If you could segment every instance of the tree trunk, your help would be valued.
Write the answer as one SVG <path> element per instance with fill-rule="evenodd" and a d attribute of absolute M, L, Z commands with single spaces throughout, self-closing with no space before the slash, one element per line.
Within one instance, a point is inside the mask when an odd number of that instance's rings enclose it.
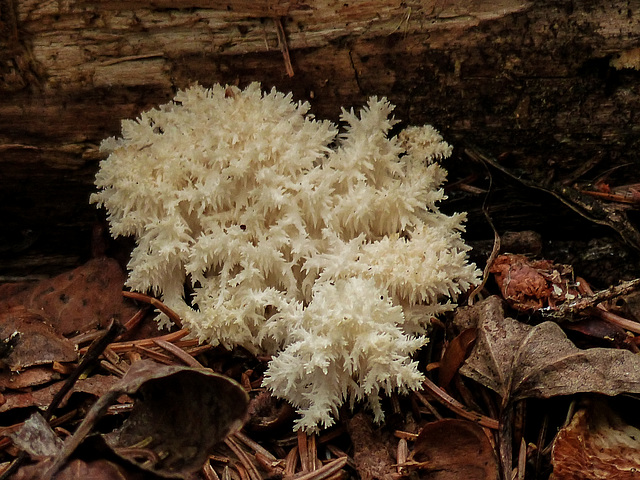
<path fill-rule="evenodd" d="M 120 120 L 171 99 L 176 90 L 196 82 L 208 86 L 216 82 L 244 85 L 257 80 L 265 87 L 294 92 L 295 99 L 311 101 L 316 116 L 337 120 L 341 107 L 361 106 L 370 95 L 387 96 L 397 107 L 395 116 L 408 124 L 431 123 L 460 153 L 465 145 L 475 145 L 494 155 L 514 151 L 517 167 L 524 167 L 533 179 L 544 176 L 568 182 L 594 178 L 612 168 L 627 183 L 637 180 L 640 96 L 638 66 L 639 60 L 640 12 L 627 1 L 562 1 L 540 2 L 511 0 L 361 1 L 156 0 L 152 2 L 73 0 L 0 0 L 0 222 L 0 275 L 6 277 L 50 274 L 80 262 L 90 254 L 91 232 L 99 216 L 88 200 L 101 155 L 97 149 L 103 138 L 119 134 Z"/>

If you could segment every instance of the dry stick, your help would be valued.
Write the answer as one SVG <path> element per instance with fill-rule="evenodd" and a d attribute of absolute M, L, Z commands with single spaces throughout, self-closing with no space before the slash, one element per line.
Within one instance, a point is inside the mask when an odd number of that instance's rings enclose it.
<path fill-rule="evenodd" d="M 295 473 L 297 463 L 298 455 L 298 446 L 296 445 L 290 450 L 285 459 L 285 472 L 284 470 L 285 477 L 293 476 Z"/>
<path fill-rule="evenodd" d="M 220 480 L 219 476 L 218 475 L 213 468 L 210 462 L 210 460 L 208 460 L 203 467 L 202 471 L 207 480 Z"/>
<path fill-rule="evenodd" d="M 481 283 L 470 293 L 467 301 L 468 305 L 473 305 L 475 297 L 480 293 L 487 283 L 489 276 L 489 271 L 500 251 L 501 245 L 501 241 L 500 236 L 492 220 L 487 207 L 493 184 L 493 178 L 487 164 L 479 157 L 472 155 L 469 150 L 466 150 L 467 155 L 473 159 L 482 163 L 486 170 L 489 180 L 489 186 L 483 201 L 482 208 L 483 213 L 494 234 L 494 242 L 491 254 L 488 258 L 484 269 Z"/>
<path fill-rule="evenodd" d="M 581 297 L 570 303 L 563 304 L 555 310 L 543 311 L 543 315 L 554 318 L 563 319 L 570 318 L 589 309 L 595 308 L 599 304 L 620 296 L 628 294 L 640 289 L 640 277 L 634 280 L 622 282 L 616 286 L 612 286 L 607 289 L 585 296 Z M 586 285 L 585 280 L 580 280 L 580 283 Z"/>
<path fill-rule="evenodd" d="M 277 17 L 273 19 L 276 26 L 276 32 L 278 40 L 278 43 L 282 53 L 285 65 L 286 72 L 289 77 L 294 77 L 294 71 L 291 62 L 286 36 L 281 17 Z"/>
<path fill-rule="evenodd" d="M 119 378 L 122 378 L 126 372 L 126 371 L 122 369 L 122 368 L 111 363 L 106 360 L 100 360 L 99 365 L 102 368 L 108 372 Z"/>
<path fill-rule="evenodd" d="M 134 328 L 139 325 L 146 315 L 148 306 L 138 310 L 123 326 L 126 333 Z"/>
<path fill-rule="evenodd" d="M 145 355 L 150 358 L 160 363 L 167 365 L 175 365 L 175 360 L 169 356 L 157 351 L 150 348 L 145 347 L 138 345 L 135 346 L 135 351 Z"/>
<path fill-rule="evenodd" d="M 594 309 L 587 310 L 601 319 L 607 322 L 618 326 L 633 333 L 640 334 L 640 323 L 635 321 L 624 318 L 611 312 L 605 310 L 601 308 L 592 308 Z"/>
<path fill-rule="evenodd" d="M 599 317 L 600 319 L 635 333 L 640 333 L 640 323 L 627 319 L 608 311 L 604 305 L 600 304 L 596 306 L 594 302 L 593 306 L 587 308 L 585 311 Z M 622 290 L 621 295 L 625 295 L 630 293 L 634 290 L 626 291 L 630 288 L 638 288 L 632 284 L 637 280 L 622 283 L 616 287 L 611 287 L 607 290 L 601 291 L 595 294 L 586 280 L 578 276 L 576 280 L 580 294 L 589 295 L 581 299 L 591 299 L 592 302 L 595 297 L 597 302 L 598 295 L 605 294 L 610 294 L 612 289 L 617 288 Z"/>
<path fill-rule="evenodd" d="M 409 456 L 409 452 L 407 440 L 401 437 L 398 443 L 396 459 L 397 462 L 396 469 L 397 474 L 402 475 L 403 473 L 403 466 L 407 461 Z"/>
<path fill-rule="evenodd" d="M 525 474 L 527 458 L 527 446 L 524 437 L 521 437 L 520 448 L 518 457 L 517 480 L 525 480 Z"/>
<path fill-rule="evenodd" d="M 235 464 L 234 467 L 236 470 L 240 478 L 240 480 L 252 480 L 248 473 L 247 472 L 246 468 L 241 463 L 237 464 Z"/>
<path fill-rule="evenodd" d="M 317 461 L 318 461 L 317 457 L 316 434 L 311 434 L 308 438 L 308 452 L 309 470 L 314 471 L 318 469 Z"/>
<path fill-rule="evenodd" d="M 425 378 L 423 381 L 423 385 L 428 392 L 437 400 L 448 408 L 462 417 L 475 422 L 484 427 L 495 430 L 499 429 L 499 422 L 496 420 L 470 410 L 445 392 L 429 379 Z M 414 392 L 417 398 L 426 405 L 424 397 L 418 392 Z"/>
<path fill-rule="evenodd" d="M 427 399 L 420 395 L 418 395 L 422 398 L 418 398 L 421 402 L 427 409 L 437 420 L 441 420 L 444 418 L 431 403 Z"/>

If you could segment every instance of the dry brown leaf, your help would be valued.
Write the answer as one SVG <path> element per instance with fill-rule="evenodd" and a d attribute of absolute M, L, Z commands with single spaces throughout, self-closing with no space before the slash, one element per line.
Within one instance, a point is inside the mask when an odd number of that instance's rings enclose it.
<path fill-rule="evenodd" d="M 420 480 L 497 480 L 499 476 L 498 465 L 494 450 L 482 428 L 474 422 L 458 419 L 446 419 L 427 424 L 420 432 L 409 458 L 415 464 Z"/>
<path fill-rule="evenodd" d="M 44 408 L 48 407 L 59 390 L 63 387 L 65 380 L 61 380 L 54 383 L 46 385 L 40 388 L 34 388 L 29 391 L 22 392 L 18 391 L 10 391 L 4 392 L 4 401 L 0 406 L 0 413 L 9 411 L 18 408 L 27 408 L 31 407 Z M 85 393 L 96 396 L 100 396 L 107 391 L 118 381 L 117 377 L 101 375 L 94 375 L 85 379 L 80 379 L 76 381 L 71 391 L 65 397 L 62 401 L 60 406 L 65 406 L 70 397 L 75 393 Z"/>
<path fill-rule="evenodd" d="M 88 462 L 79 459 L 75 459 L 70 462 L 53 477 L 52 480 L 151 480 L 157 478 L 143 473 L 129 471 L 123 467 L 105 459 L 101 459 Z M 42 480 L 42 473 L 50 462 L 44 461 L 37 464 L 24 467 L 19 470 L 12 478 L 12 480 Z"/>
<path fill-rule="evenodd" d="M 640 393 L 640 358 L 628 351 L 605 348 L 579 349 L 570 341 L 557 323 L 548 321 L 535 326 L 530 326 L 504 316 L 501 301 L 498 297 L 490 297 L 462 314 L 478 318 L 478 336 L 474 349 L 460 371 L 464 375 L 497 392 L 503 398 L 503 404 L 530 397 L 545 398 L 560 395 L 569 395 L 581 392 L 594 392 L 611 395 L 627 392 Z"/>
<path fill-rule="evenodd" d="M 74 362 L 77 358 L 77 353 L 74 344 L 54 330 L 46 321 L 44 317 L 35 312 L 27 310 L 21 307 L 15 307 L 0 315 L 0 338 L 7 338 L 17 332 L 17 336 L 13 347 L 1 361 L 13 371 L 18 371 L 35 365 L 50 364 L 54 362 Z"/>
<path fill-rule="evenodd" d="M 143 469 L 168 478 L 180 478 L 201 468 L 214 446 L 231 433 L 239 430 L 246 420 L 249 402 L 248 395 L 240 385 L 231 379 L 215 373 L 191 368 L 160 366 L 156 365 L 153 372 L 142 370 L 139 375 L 140 386 L 133 391 L 130 387 L 126 392 L 135 398 L 134 408 L 122 428 L 103 436 L 109 446 L 118 456 Z M 130 386 L 135 385 L 136 381 L 128 372 L 126 377 Z M 144 448 L 137 447 L 146 443 Z"/>
<path fill-rule="evenodd" d="M 474 344 L 477 336 L 477 328 L 470 328 L 463 331 L 452 340 L 448 345 L 439 363 L 438 376 L 438 385 L 442 388 L 446 388 L 454 377 L 457 372 L 466 359 Z"/>
<path fill-rule="evenodd" d="M 549 480 L 631 480 L 640 478 L 640 430 L 627 424 L 603 402 L 596 402 L 577 412 L 569 425 L 561 429 L 554 442 L 552 453 L 553 473 Z"/>
<path fill-rule="evenodd" d="M 48 457 L 57 455 L 62 449 L 63 442 L 54 432 L 50 425 L 39 412 L 35 412 L 30 416 L 18 430 L 10 435 L 10 437 L 15 446 L 28 453 L 32 458 L 39 457 Z"/>
<path fill-rule="evenodd" d="M 229 378 L 204 369 L 196 369 L 187 367 L 161 365 L 150 360 L 142 360 L 132 364 L 125 376 L 121 379 L 95 403 L 72 437 L 67 439 L 63 450 L 43 477 L 49 479 L 59 471 L 109 407 L 124 393 L 135 399 L 133 411 L 119 430 L 103 435 L 107 445 L 121 458 L 147 471 L 165 478 L 182 478 L 201 468 L 214 446 L 231 433 L 239 429 L 246 420 L 249 401 L 248 395 L 240 385 Z"/>
<path fill-rule="evenodd" d="M 19 372 L 13 372 L 6 370 L 0 372 L 0 389 L 3 391 L 7 389 L 19 390 L 47 383 L 53 381 L 61 380 L 61 375 L 50 367 L 32 367 Z"/>
<path fill-rule="evenodd" d="M 126 276 L 116 261 L 105 257 L 93 259 L 73 270 L 28 286 L 0 286 L 0 313 L 16 306 L 21 306 L 39 312 L 50 322 L 57 332 L 63 335 L 69 335 L 75 332 L 84 332 L 95 327 L 105 327 L 113 317 L 124 323 L 137 310 L 126 303 L 121 294 Z"/>

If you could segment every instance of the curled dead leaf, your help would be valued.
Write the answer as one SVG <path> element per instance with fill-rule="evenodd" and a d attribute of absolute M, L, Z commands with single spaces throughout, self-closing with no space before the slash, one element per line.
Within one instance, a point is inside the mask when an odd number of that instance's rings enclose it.
<path fill-rule="evenodd" d="M 28 453 L 33 457 L 51 457 L 56 455 L 61 451 L 63 442 L 54 432 L 49 424 L 39 412 L 35 412 L 30 416 L 18 430 L 10 435 L 10 437 L 15 445 Z"/>
<path fill-rule="evenodd" d="M 457 419 L 446 419 L 426 424 L 420 432 L 410 455 L 408 465 L 410 470 L 417 469 L 420 480 L 497 480 L 499 476 L 498 463 L 492 446 L 482 428 L 473 422 Z"/>
<path fill-rule="evenodd" d="M 6 312 L 0 314 L 0 338 L 7 338 L 15 334 L 16 339 L 13 346 L 1 361 L 13 371 L 18 371 L 35 365 L 50 364 L 54 362 L 71 362 L 77 360 L 77 353 L 74 344 L 57 332 L 46 321 L 45 317 L 33 311 L 28 310 L 22 307 L 15 307 Z"/>
<path fill-rule="evenodd" d="M 86 461 L 79 459 L 73 459 L 50 480 L 150 480 L 149 476 L 142 473 L 129 471 L 121 466 L 105 459 L 101 459 L 90 461 Z M 42 480 L 42 472 L 47 468 L 48 460 L 43 462 L 21 468 L 12 478 L 12 480 Z"/>
<path fill-rule="evenodd" d="M 182 478 L 201 468 L 213 447 L 242 426 L 246 420 L 249 402 L 248 395 L 238 383 L 225 376 L 206 370 L 187 367 L 161 365 L 149 360 L 143 360 L 134 363 L 123 378 L 95 403 L 74 435 L 65 441 L 65 448 L 57 458 L 47 474 L 50 479 L 60 470 L 77 447 L 90 432 L 97 421 L 122 393 L 134 398 L 133 411 L 120 429 L 103 435 L 106 444 L 121 458 L 145 470 L 166 478 Z"/>
<path fill-rule="evenodd" d="M 19 288 L 14 285 L 0 285 L 0 312 L 8 310 L 13 307 L 21 306 L 38 312 L 50 322 L 55 331 L 63 335 L 69 335 L 75 332 L 84 332 L 95 327 L 105 327 L 113 317 L 123 322 L 135 313 L 135 309 L 124 301 L 121 294 L 126 275 L 115 260 L 103 257 L 94 259 L 73 270 L 30 285 L 23 285 Z"/>
<path fill-rule="evenodd" d="M 475 327 L 464 330 L 451 341 L 445 350 L 438 369 L 438 385 L 443 388 L 447 387 L 466 359 L 474 344 L 477 336 L 477 330 Z"/>
<path fill-rule="evenodd" d="M 496 392 L 503 398 L 503 404 L 530 397 L 545 398 L 560 395 L 569 395 L 581 392 L 594 392 L 609 395 L 616 395 L 624 392 L 640 393 L 640 357 L 628 351 L 605 348 L 580 349 L 575 346 L 556 323 L 547 321 L 535 326 L 527 325 L 510 318 L 504 318 L 501 300 L 493 296 L 471 307 L 472 312 L 467 311 L 462 315 L 478 318 L 478 338 L 471 354 L 459 372 Z"/>
<path fill-rule="evenodd" d="M 164 375 L 153 374 L 153 378 L 147 378 L 134 392 L 128 391 L 135 399 L 134 408 L 122 428 L 103 436 L 107 443 L 117 455 L 145 469 L 162 476 L 181 478 L 188 472 L 192 472 L 201 468 L 214 446 L 231 433 L 240 429 L 245 422 L 248 409 L 248 395 L 240 385 L 227 377 L 208 371 L 177 367 L 164 370 Z"/>

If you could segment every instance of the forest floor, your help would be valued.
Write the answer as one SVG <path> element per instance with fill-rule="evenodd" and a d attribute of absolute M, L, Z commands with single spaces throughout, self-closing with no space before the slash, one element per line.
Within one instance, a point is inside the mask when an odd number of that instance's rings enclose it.
<path fill-rule="evenodd" d="M 44 281 L 0 285 L 0 354 L 4 367 L 0 375 L 0 478 L 110 479 L 167 478 L 239 480 L 434 479 L 632 479 L 640 473 L 640 420 L 637 416 L 640 388 L 640 273 L 633 215 L 640 202 L 637 187 L 602 183 L 564 190 L 513 174 L 487 156 L 471 149 L 466 153 L 477 162 L 475 174 L 449 183 L 450 209 L 472 201 L 479 207 L 469 213 L 469 233 L 473 259 L 482 267 L 488 264 L 484 287 L 466 296 L 454 314 L 433 322 L 430 342 L 416 357 L 425 376 L 422 390 L 383 400 L 387 421 L 378 426 L 365 408 L 342 409 L 336 425 L 313 436 L 293 431 L 294 410 L 261 387 L 267 360 L 241 350 L 197 344 L 180 325 L 180 319 L 154 298 L 122 290 L 126 274 L 118 261 L 102 255 L 75 269 Z M 155 309 L 166 311 L 177 326 L 171 331 L 158 331 L 153 318 Z M 582 233 L 567 240 L 562 235 L 569 231 Z M 508 233 L 511 224 L 528 227 Z"/>

